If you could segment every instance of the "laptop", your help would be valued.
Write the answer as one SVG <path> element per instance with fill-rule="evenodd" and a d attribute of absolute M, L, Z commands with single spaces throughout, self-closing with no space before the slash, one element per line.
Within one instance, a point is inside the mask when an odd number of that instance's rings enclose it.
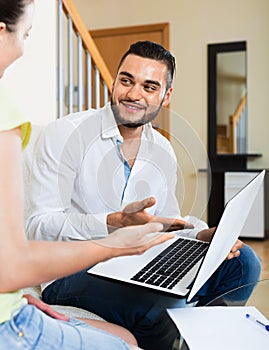
<path fill-rule="evenodd" d="M 203 242 L 195 239 L 180 237 L 181 231 L 176 231 L 174 238 L 164 243 L 153 247 L 141 255 L 135 256 L 126 256 L 113 258 L 107 261 L 99 263 L 87 271 L 90 274 L 129 283 L 153 289 L 187 298 L 188 303 L 226 258 L 236 240 L 239 236 L 242 230 L 256 196 L 259 190 L 262 185 L 265 174 L 265 170 L 263 170 L 227 203 L 222 216 L 217 226 L 212 239 L 210 243 Z"/>

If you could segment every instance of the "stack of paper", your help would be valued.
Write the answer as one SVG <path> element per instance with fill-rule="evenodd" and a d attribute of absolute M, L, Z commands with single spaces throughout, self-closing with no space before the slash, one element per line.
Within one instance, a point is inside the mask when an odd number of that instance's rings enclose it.
<path fill-rule="evenodd" d="M 268 320 L 254 307 L 196 307 L 191 308 L 171 309 L 167 311 L 191 350 L 226 350 L 230 349 L 243 350 L 269 350 L 269 333 L 264 326 L 255 321 L 257 320 L 265 325 L 269 324 Z M 252 318 L 247 318 L 246 314 L 252 315 Z"/>

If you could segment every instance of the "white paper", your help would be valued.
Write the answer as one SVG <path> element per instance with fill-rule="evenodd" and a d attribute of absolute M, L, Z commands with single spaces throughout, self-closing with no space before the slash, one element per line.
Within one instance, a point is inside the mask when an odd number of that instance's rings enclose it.
<path fill-rule="evenodd" d="M 269 332 L 263 327 L 257 323 L 246 318 L 247 313 L 252 315 L 265 324 L 269 324 L 269 321 L 254 307 L 219 307 L 199 307 L 175 309 L 168 309 L 168 313 L 172 319 L 191 350 L 225 350 L 229 349 L 244 350 L 269 350 Z"/>

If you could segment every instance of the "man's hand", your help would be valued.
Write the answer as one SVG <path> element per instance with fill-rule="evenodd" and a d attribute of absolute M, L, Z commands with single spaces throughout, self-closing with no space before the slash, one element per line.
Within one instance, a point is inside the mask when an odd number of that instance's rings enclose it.
<path fill-rule="evenodd" d="M 239 256 L 240 254 L 240 250 L 244 245 L 244 244 L 241 240 L 237 240 L 231 249 L 231 250 L 226 259 L 229 260 Z M 211 229 L 206 229 L 201 231 L 197 234 L 196 238 L 203 241 L 208 242 L 211 240 L 215 230 L 215 228 L 209 228 Z"/>
<path fill-rule="evenodd" d="M 199 232 L 198 233 L 196 237 L 196 239 L 206 242 L 210 242 L 215 231 L 215 227 L 207 229 L 205 229 Z"/>
<path fill-rule="evenodd" d="M 233 246 L 231 250 L 226 259 L 229 260 L 239 256 L 240 254 L 240 250 L 244 245 L 244 244 L 241 240 L 237 240 Z"/>
<path fill-rule="evenodd" d="M 56 311 L 51 307 L 49 305 L 38 299 L 29 294 L 22 295 L 28 300 L 28 304 L 34 305 L 36 307 L 51 317 L 60 320 L 66 321 L 68 322 L 70 320 L 69 317 L 65 316 L 65 315 L 60 313 Z"/>
<path fill-rule="evenodd" d="M 193 228 L 193 225 L 183 220 L 169 218 L 159 217 L 149 214 L 145 209 L 150 207 L 154 205 L 156 201 L 154 197 L 150 197 L 140 201 L 134 202 L 129 204 L 120 212 L 112 213 L 107 216 L 107 224 L 110 233 L 117 228 L 136 225 L 142 225 L 151 222 L 160 222 L 163 226 L 163 230 L 168 232 L 178 230 L 185 229 L 189 229 Z"/>

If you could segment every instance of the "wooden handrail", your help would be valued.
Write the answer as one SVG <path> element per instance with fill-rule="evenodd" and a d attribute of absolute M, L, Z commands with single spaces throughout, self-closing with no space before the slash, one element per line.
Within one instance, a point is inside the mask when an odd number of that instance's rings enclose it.
<path fill-rule="evenodd" d="M 240 101 L 238 106 L 234 114 L 229 117 L 229 151 L 232 153 L 236 153 L 236 127 L 238 123 L 242 113 L 246 105 L 247 101 L 247 95 L 245 94 Z"/>
<path fill-rule="evenodd" d="M 240 101 L 238 106 L 234 114 L 231 116 L 229 117 L 233 119 L 232 123 L 235 125 L 237 125 L 243 110 L 244 110 L 245 107 L 247 102 L 247 95 L 245 94 Z"/>
<path fill-rule="evenodd" d="M 92 37 L 88 31 L 77 10 L 74 5 L 72 0 L 62 0 L 63 8 L 65 14 L 71 18 L 73 23 L 74 29 L 78 32 L 81 37 L 83 44 L 84 48 L 90 53 L 92 59 L 96 66 L 99 71 L 102 78 L 106 84 L 110 93 L 112 92 L 113 79 L 94 41 Z"/>

